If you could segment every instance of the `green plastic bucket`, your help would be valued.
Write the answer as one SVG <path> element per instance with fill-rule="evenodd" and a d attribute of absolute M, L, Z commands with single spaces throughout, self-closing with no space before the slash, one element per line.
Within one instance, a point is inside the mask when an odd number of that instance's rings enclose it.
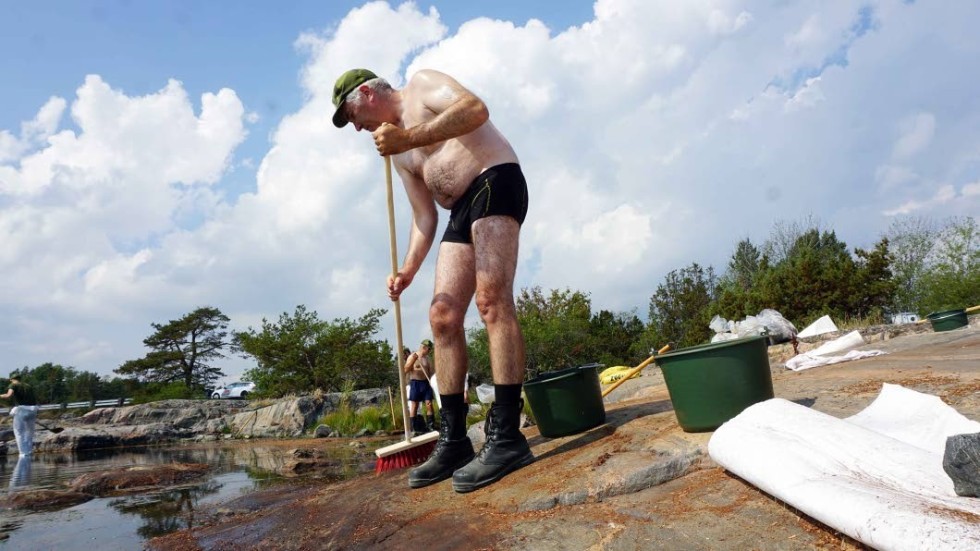
<path fill-rule="evenodd" d="M 583 366 L 570 368 L 544 373 L 524 383 L 524 392 L 542 436 L 549 437 L 559 437 L 587 430 L 605 422 L 605 412 L 598 375 L 598 369 L 603 364 L 591 364 Z"/>
<path fill-rule="evenodd" d="M 755 336 L 680 349 L 657 356 L 657 365 L 661 368 L 679 424 L 685 432 L 697 432 L 712 431 L 751 405 L 774 397 L 771 375 L 768 360 L 766 336 Z"/>
<path fill-rule="evenodd" d="M 932 326 L 934 331 L 939 332 L 952 330 L 964 327 L 968 324 L 968 321 L 965 309 L 958 309 L 932 313 L 927 316 Z"/>

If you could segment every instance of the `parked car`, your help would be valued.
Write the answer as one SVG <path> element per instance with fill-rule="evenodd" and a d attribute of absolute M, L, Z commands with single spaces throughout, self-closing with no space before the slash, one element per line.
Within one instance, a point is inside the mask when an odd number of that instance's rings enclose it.
<path fill-rule="evenodd" d="M 211 394 L 211 399 L 229 399 L 234 398 L 245 399 L 249 394 L 254 392 L 255 388 L 255 384 L 251 382 L 233 382 L 233 383 L 214 389 Z"/>
<path fill-rule="evenodd" d="M 892 315 L 892 324 L 897 324 L 895 325 L 914 323 L 919 321 L 918 315 L 912 312 L 900 312 Z"/>

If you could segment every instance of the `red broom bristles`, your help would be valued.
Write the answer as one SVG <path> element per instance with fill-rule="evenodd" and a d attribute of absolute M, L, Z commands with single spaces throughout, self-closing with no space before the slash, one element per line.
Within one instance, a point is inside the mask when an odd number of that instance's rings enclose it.
<path fill-rule="evenodd" d="M 379 457 L 376 462 L 376 473 L 379 474 L 383 472 L 410 467 L 426 460 L 435 448 L 436 441 L 430 441 L 415 447 L 400 451 L 385 457 Z"/>

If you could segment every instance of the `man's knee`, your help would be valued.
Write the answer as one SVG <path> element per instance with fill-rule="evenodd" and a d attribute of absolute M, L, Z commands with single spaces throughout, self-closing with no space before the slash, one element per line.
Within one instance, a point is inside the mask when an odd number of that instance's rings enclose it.
<path fill-rule="evenodd" d="M 454 303 L 449 300 L 436 297 L 431 304 L 429 314 L 431 327 L 435 335 L 440 335 L 447 334 L 457 330 L 463 326 L 465 315 L 465 309 Z"/>
<path fill-rule="evenodd" d="M 479 313 L 484 322 L 488 324 L 493 324 L 502 321 L 516 319 L 516 311 L 512 297 L 503 294 L 494 290 L 486 290 L 476 292 L 475 302 Z"/>

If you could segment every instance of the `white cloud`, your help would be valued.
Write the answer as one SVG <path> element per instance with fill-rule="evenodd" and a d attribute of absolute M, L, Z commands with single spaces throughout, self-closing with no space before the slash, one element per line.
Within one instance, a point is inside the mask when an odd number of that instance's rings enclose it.
<path fill-rule="evenodd" d="M 818 103 L 826 99 L 820 87 L 820 77 L 809 78 L 802 87 L 786 100 L 786 111 L 792 111 L 813 107 Z"/>
<path fill-rule="evenodd" d="M 947 204 L 957 197 L 954 187 L 951 185 L 942 185 L 933 196 L 923 200 L 909 200 L 895 208 L 883 211 L 883 214 L 887 216 L 908 215 L 913 214 L 924 209 L 928 209 Z"/>
<path fill-rule="evenodd" d="M 786 36 L 784 40 L 787 45 L 794 49 L 799 49 L 807 47 L 812 44 L 825 40 L 826 33 L 822 27 L 820 22 L 820 18 L 818 14 L 812 14 L 804 21 L 800 27 L 790 34 Z"/>
<path fill-rule="evenodd" d="M 719 9 L 713 9 L 708 16 L 708 27 L 709 31 L 715 34 L 731 34 L 741 29 L 751 22 L 753 18 L 751 14 L 745 11 L 739 13 L 733 17 Z"/>
<path fill-rule="evenodd" d="M 40 145 L 55 132 L 65 110 L 66 102 L 62 98 L 52 97 L 43 105 L 33 120 L 21 124 L 21 134 L 20 138 L 15 137 L 12 133 L 6 130 L 0 130 L 0 163 L 9 162 L 19 158 L 30 149 Z"/>
<path fill-rule="evenodd" d="M 922 151 L 932 142 L 936 129 L 936 119 L 931 113 L 919 113 L 905 119 L 900 126 L 901 135 L 893 148 L 892 156 L 896 159 L 905 159 Z"/>
<path fill-rule="evenodd" d="M 879 189 L 886 192 L 902 188 L 919 180 L 919 175 L 907 167 L 894 165 L 883 165 L 878 167 L 875 172 L 875 180 L 878 185 Z"/>

